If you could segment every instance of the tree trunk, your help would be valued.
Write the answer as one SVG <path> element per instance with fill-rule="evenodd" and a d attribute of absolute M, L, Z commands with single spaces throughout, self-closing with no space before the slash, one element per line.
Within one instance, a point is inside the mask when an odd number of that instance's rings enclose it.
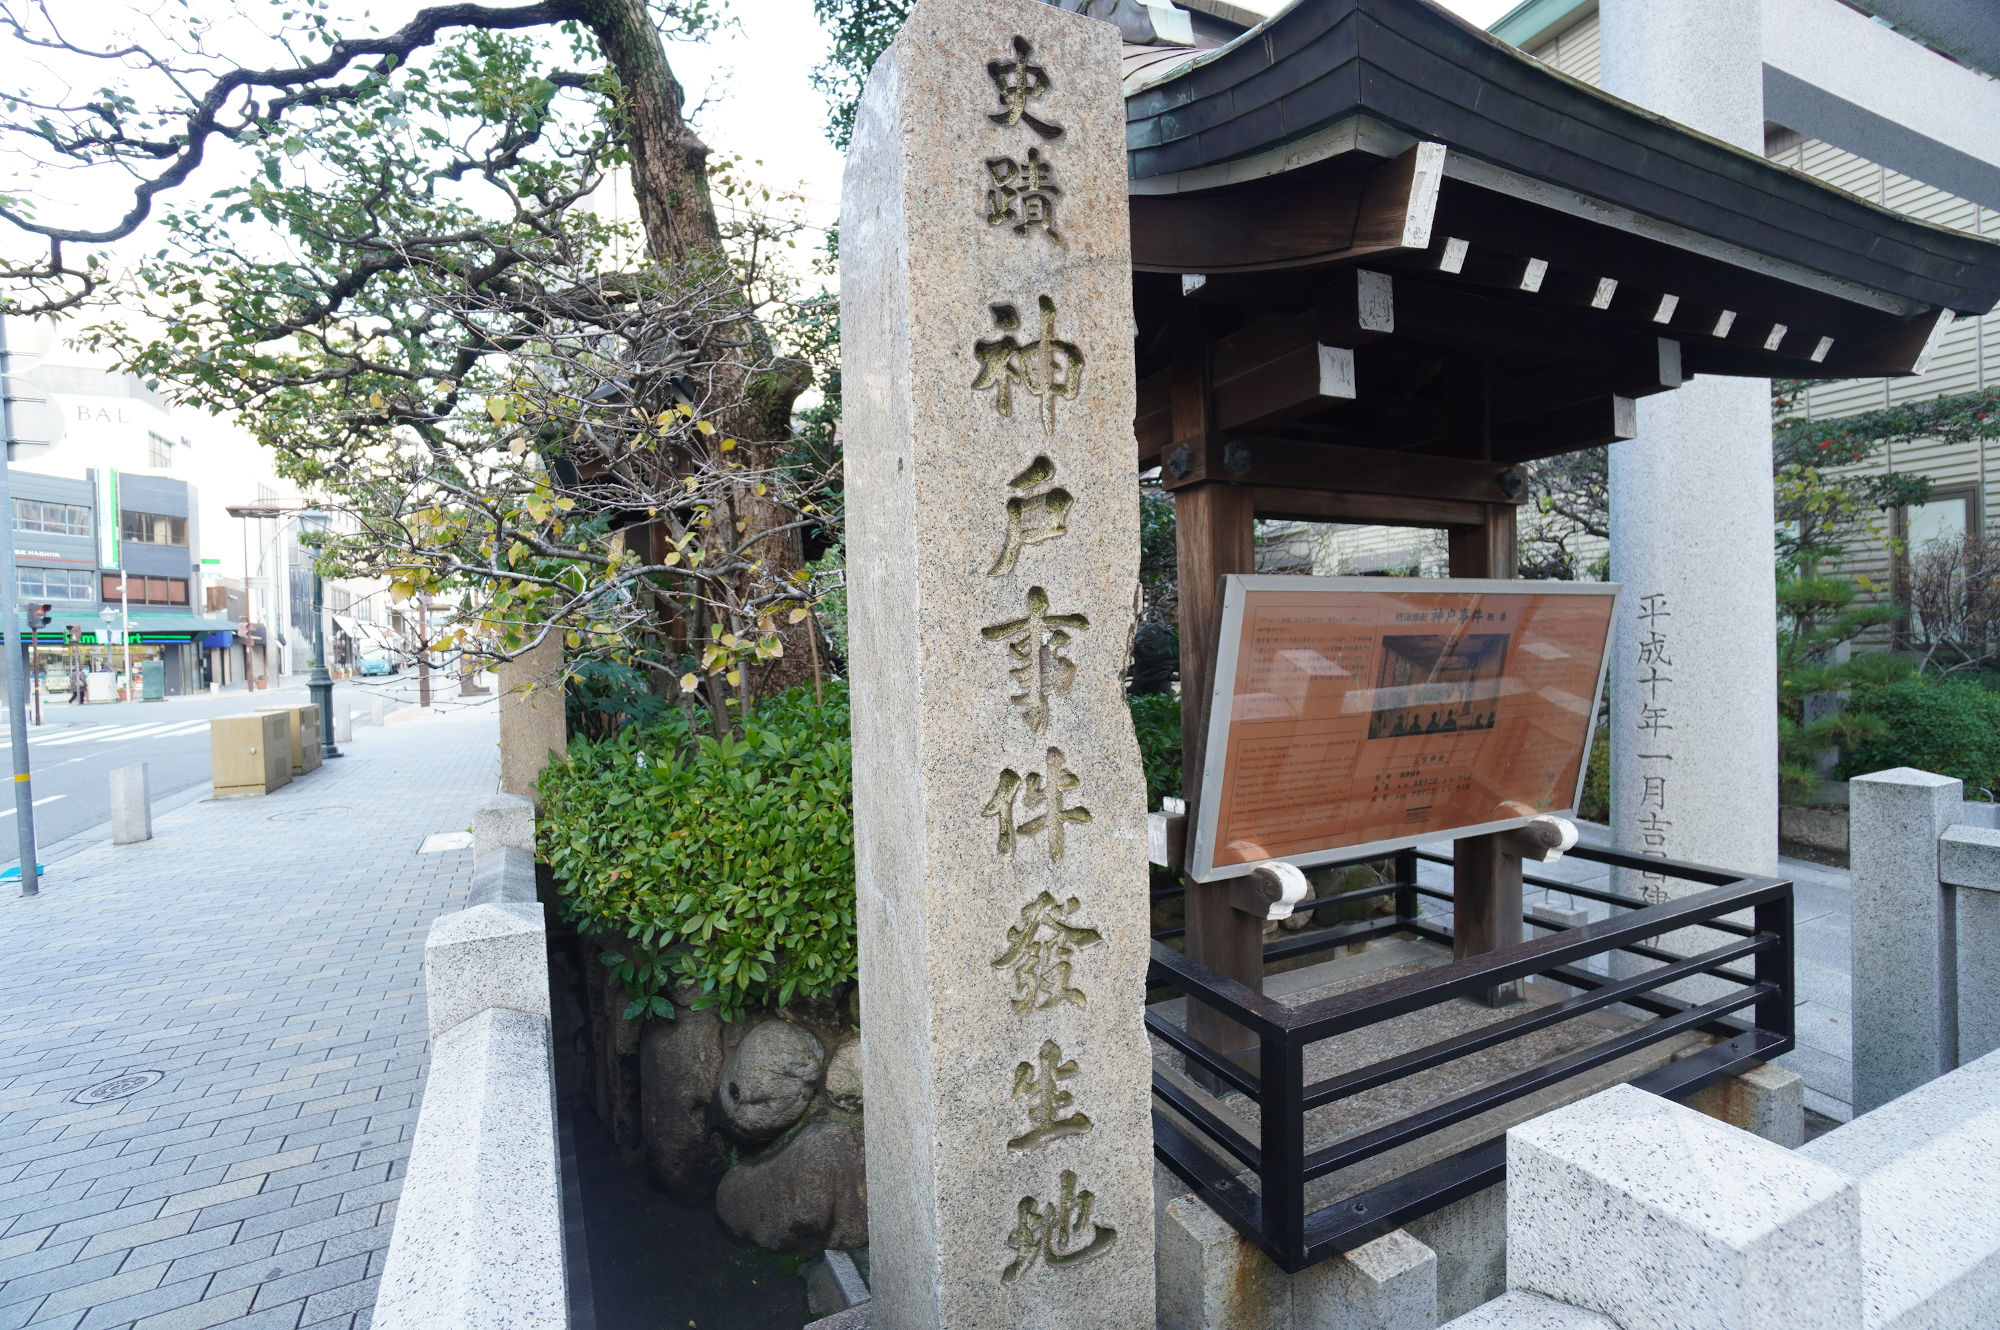
<path fill-rule="evenodd" d="M 631 152 L 630 177 L 649 251 L 660 263 L 723 262 L 720 231 L 706 175 L 707 147 L 682 117 L 682 91 L 671 70 L 659 32 L 647 12 L 647 0 L 576 0 L 577 17 L 590 29 L 624 90 L 625 131 Z M 725 433 L 742 441 L 743 464 L 748 471 L 772 467 L 790 438 L 792 406 L 808 379 L 803 365 L 783 361 L 775 372 L 755 375 L 746 383 L 740 370 L 727 370 L 709 385 L 716 400 L 743 404 L 715 422 Z M 730 514 L 717 514 L 715 540 L 730 544 L 793 521 L 791 510 L 745 483 L 733 491 Z M 750 672 L 769 694 L 812 678 L 807 622 L 790 626 L 782 613 L 776 619 L 786 652 L 768 673 L 761 667 Z M 803 544 L 797 532 L 782 532 L 755 544 L 753 557 L 763 560 L 766 580 L 786 577 L 803 565 Z M 757 346 L 768 345 L 767 335 L 747 311 L 742 324 L 723 335 Z"/>

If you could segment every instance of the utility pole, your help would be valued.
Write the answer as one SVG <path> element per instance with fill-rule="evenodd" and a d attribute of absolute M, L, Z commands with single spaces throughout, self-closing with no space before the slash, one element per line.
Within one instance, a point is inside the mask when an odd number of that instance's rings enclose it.
<path fill-rule="evenodd" d="M 0 519 L 5 521 L 5 541 L 0 543 L 0 619 L 10 636 L 9 649 L 0 652 L 5 665 L 9 734 L 12 759 L 22 895 L 37 895 L 39 867 L 33 821 L 33 800 L 26 727 L 26 666 L 19 649 L 24 620 L 18 604 L 18 583 L 14 541 L 14 511 L 9 470 L 14 442 L 13 403 L 5 316 L 0 314 Z"/>

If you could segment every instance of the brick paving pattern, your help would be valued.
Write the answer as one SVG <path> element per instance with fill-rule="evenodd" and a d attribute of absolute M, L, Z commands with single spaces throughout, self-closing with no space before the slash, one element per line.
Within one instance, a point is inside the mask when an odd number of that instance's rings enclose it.
<path fill-rule="evenodd" d="M 421 943 L 432 918 L 461 904 L 470 879 L 470 851 L 418 854 L 426 834 L 468 827 L 473 804 L 497 788 L 493 710 L 484 709 L 357 730 L 348 755 L 262 799 L 194 803 L 156 818 L 154 841 L 130 846 L 95 845 L 54 864 L 37 899 L 0 886 L 0 1330 L 205 1330 L 356 1330 L 368 1326 L 427 1065 Z M 156 1083 L 105 1103 L 76 1102 L 86 1089 L 138 1071 L 163 1073 Z"/>

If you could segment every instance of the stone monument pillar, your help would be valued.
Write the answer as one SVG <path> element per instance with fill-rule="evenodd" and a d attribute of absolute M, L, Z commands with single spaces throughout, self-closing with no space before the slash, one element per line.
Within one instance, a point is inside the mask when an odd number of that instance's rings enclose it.
<path fill-rule="evenodd" d="M 1638 403 L 1639 437 L 1610 446 L 1611 576 L 1626 587 L 1610 663 L 1613 834 L 1620 849 L 1759 873 L 1775 872 L 1777 847 L 1775 596 L 1769 386 L 1765 380 L 1703 378 Z M 1604 89 L 1690 127 L 1762 154 L 1761 0 L 1602 0 Z M 1622 888 L 1658 901 L 1699 890 L 1698 885 L 1647 873 Z"/>
<path fill-rule="evenodd" d="M 1112 25 L 1029 0 L 921 0 L 866 84 L 842 191 L 841 274 L 857 863 L 873 1321 L 878 1330 L 987 1326 L 1148 1330 L 1155 1324 L 1149 1050 L 1142 1020 L 1148 937 L 1143 779 L 1120 681 L 1132 625 L 1138 550 L 1137 492 L 1131 478 L 1135 389 L 1119 33 Z"/>

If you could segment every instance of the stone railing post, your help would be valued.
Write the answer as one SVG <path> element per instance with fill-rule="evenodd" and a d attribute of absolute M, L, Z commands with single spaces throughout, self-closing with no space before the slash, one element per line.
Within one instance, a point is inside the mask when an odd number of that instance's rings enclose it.
<path fill-rule="evenodd" d="M 1606 1316 L 1625 1330 L 1858 1330 L 1862 1324 L 1861 1197 L 1851 1177 L 1632 1086 L 1618 1086 L 1509 1130 L 1507 1138 L 1508 1282 L 1511 1289 Z M 1544 1319 L 1516 1324 L 1573 1325 L 1582 1322 Z"/>
<path fill-rule="evenodd" d="M 2000 829 L 1955 824 L 1939 840 L 1939 878 L 1950 893 L 1956 933 L 1957 1065 L 1964 1065 L 2000 1048 Z"/>
<path fill-rule="evenodd" d="M 1851 938 L 1853 1109 L 1858 1116 L 1956 1067 L 1958 1023 L 1956 944 L 1952 896 L 1939 885 L 1938 840 L 1959 818 L 1962 782 L 1910 768 L 1898 768 L 1855 778 L 1850 782 L 1852 915 Z"/>

